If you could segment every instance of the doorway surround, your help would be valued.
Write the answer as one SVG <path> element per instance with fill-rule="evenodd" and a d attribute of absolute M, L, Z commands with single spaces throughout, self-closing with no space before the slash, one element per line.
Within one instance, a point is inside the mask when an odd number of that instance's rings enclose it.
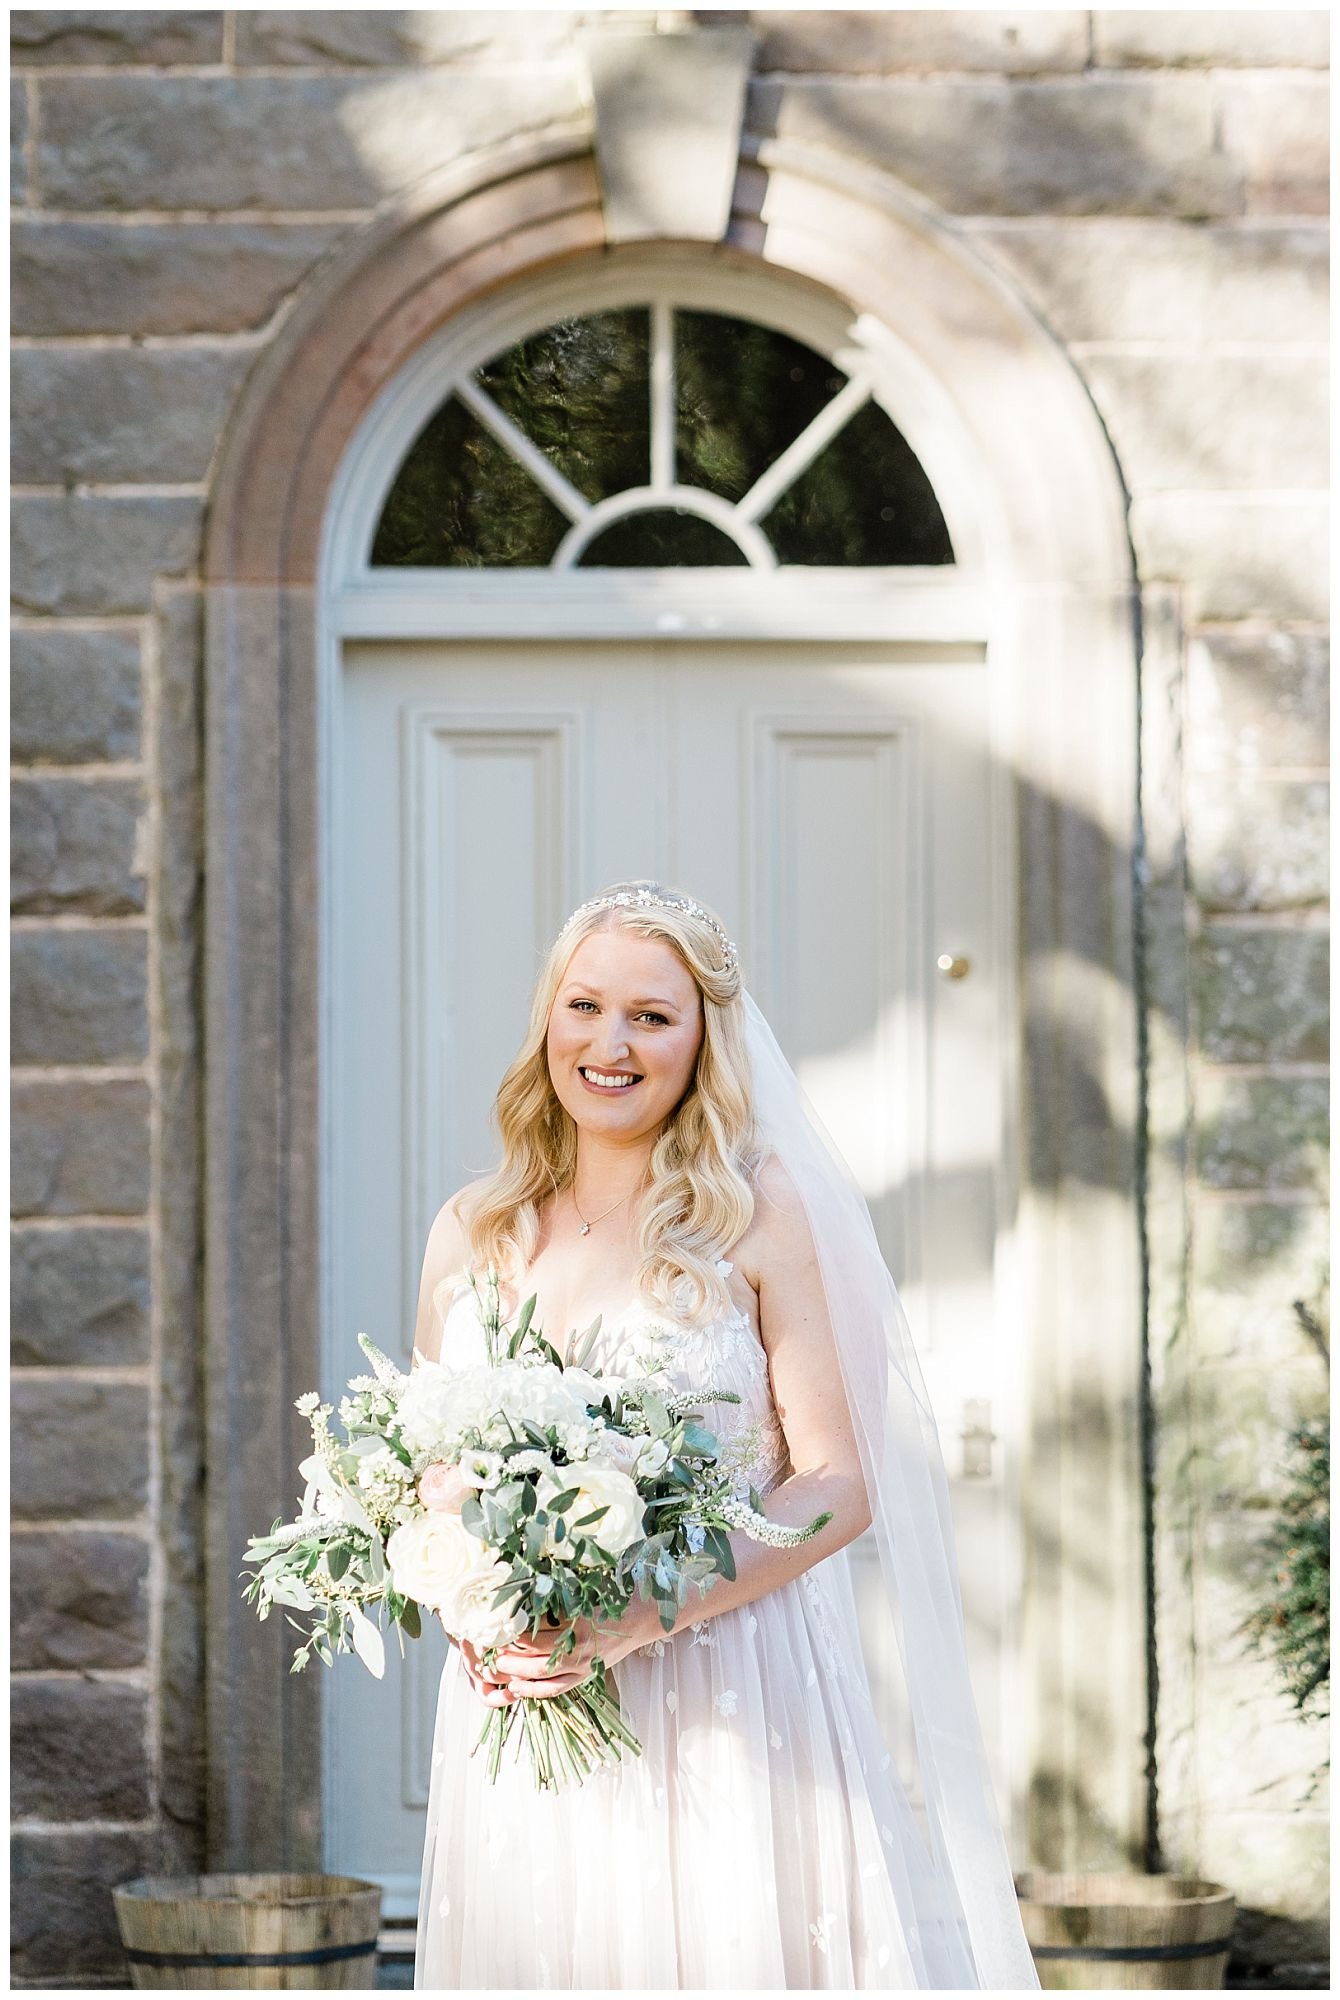
<path fill-rule="evenodd" d="M 1001 1294 L 1020 1326 L 1024 1621 L 1016 1671 L 1027 1782 L 1022 1861 L 1060 1868 L 1138 1864 L 1144 1842 L 1146 1691 L 1138 1422 L 1142 1342 L 1136 1163 L 1138 1080 L 1133 911 L 1139 622 L 1120 476 L 1094 409 L 1064 352 L 1017 294 L 924 199 L 850 154 L 837 128 L 822 148 L 743 133 L 730 222 L 720 244 L 663 247 L 701 272 L 714 259 L 735 286 L 775 284 L 803 310 L 844 309 L 877 347 L 891 414 L 923 461 L 965 562 L 947 582 L 923 570 L 881 595 L 849 571 L 802 578 L 787 631 L 897 638 L 901 624 L 985 642 L 1010 836 L 1006 896 L 1018 968 L 1004 1090 L 1018 1155 L 1004 1164 Z M 261 1627 L 237 1584 L 246 1537 L 292 1511 L 308 1434 L 292 1399 L 319 1380 L 322 1317 L 322 845 L 327 807 L 322 724 L 341 633 L 358 630 L 357 587 L 330 592 L 358 479 L 355 439 L 371 437 L 431 343 L 527 283 L 562 288 L 583 261 L 612 257 L 588 128 L 566 125 L 467 158 L 409 190 L 317 272 L 249 381 L 228 434 L 213 496 L 206 553 L 206 1578 L 208 1867 L 320 1868 L 322 1864 L 320 1675 L 290 1675 L 291 1637 L 280 1617 Z M 526 636 L 756 636 L 748 588 L 795 579 L 717 571 L 710 601 L 670 571 L 641 593 L 583 571 L 513 594 Z M 437 637 L 499 630 L 486 579 L 450 613 L 402 597 L 406 637 L 427 619 Z M 369 621 L 386 616 L 385 588 L 372 580 L 361 603 Z"/>

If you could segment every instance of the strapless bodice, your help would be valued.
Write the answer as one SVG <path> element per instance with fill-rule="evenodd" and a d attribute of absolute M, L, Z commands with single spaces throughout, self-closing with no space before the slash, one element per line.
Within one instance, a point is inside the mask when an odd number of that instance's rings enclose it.
<path fill-rule="evenodd" d="M 735 1392 L 740 1402 L 705 1404 L 702 1421 L 716 1434 L 732 1470 L 736 1491 L 743 1495 L 751 1484 L 763 1495 L 790 1470 L 786 1442 L 772 1394 L 766 1354 L 746 1314 L 736 1305 L 726 1316 L 701 1327 L 674 1320 L 640 1295 L 603 1316 L 596 1338 L 584 1360 L 585 1367 L 606 1377 L 649 1377 L 676 1394 L 713 1387 Z M 488 1358 L 476 1300 L 467 1276 L 442 1286 L 440 1358 L 445 1366 L 480 1365 Z M 734 1266 L 722 1258 L 715 1267 L 724 1278 Z"/>

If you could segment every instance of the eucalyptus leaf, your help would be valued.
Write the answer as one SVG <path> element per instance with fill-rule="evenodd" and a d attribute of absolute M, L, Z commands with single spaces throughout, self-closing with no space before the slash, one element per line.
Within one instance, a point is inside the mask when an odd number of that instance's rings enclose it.
<path fill-rule="evenodd" d="M 582 1337 L 575 1359 L 575 1365 L 583 1367 L 595 1343 L 602 1321 L 602 1315 L 598 1313 L 590 1326 Z"/>
<path fill-rule="evenodd" d="M 650 1425 L 653 1435 L 663 1436 L 671 1427 L 671 1420 L 665 1400 L 654 1390 L 648 1388 L 643 1390 L 640 1397 L 641 1408 Z"/>

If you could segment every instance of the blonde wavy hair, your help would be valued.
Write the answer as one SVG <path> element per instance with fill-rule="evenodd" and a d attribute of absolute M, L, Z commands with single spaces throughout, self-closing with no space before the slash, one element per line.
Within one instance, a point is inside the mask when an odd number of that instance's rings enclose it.
<path fill-rule="evenodd" d="M 547 1059 L 547 1029 L 554 1000 L 576 947 L 593 932 L 618 928 L 666 942 L 676 950 L 698 987 L 705 1026 L 693 1078 L 653 1144 L 638 1219 L 638 1289 L 670 1314 L 700 1324 L 729 1312 L 732 1302 L 714 1263 L 745 1232 L 754 1212 L 753 1182 L 765 1153 L 752 1108 L 741 969 L 723 969 L 721 941 L 701 918 L 675 907 L 661 904 L 604 908 L 585 913 L 555 940 L 538 975 L 524 1044 L 502 1079 L 492 1114 L 502 1145 L 502 1163 L 487 1180 L 473 1184 L 462 1215 L 474 1263 L 521 1274 L 536 1253 L 541 1201 L 571 1185 L 577 1158 L 577 1125 L 554 1092 Z M 659 896 L 682 894 L 651 881 L 615 882 L 599 895 L 648 889 Z"/>

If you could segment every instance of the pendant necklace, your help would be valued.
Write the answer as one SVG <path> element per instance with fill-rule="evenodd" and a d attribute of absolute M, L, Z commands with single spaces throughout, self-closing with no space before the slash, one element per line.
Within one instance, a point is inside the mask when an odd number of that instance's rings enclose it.
<path fill-rule="evenodd" d="M 588 1234 L 592 1226 L 592 1222 L 588 1222 L 583 1216 L 576 1198 L 574 1185 L 573 1190 L 574 1206 L 581 1220 L 580 1235 L 584 1236 Z M 610 1213 L 623 1202 L 628 1200 L 633 1190 L 630 1189 L 626 1194 L 591 1221 L 598 1221 Z"/>

